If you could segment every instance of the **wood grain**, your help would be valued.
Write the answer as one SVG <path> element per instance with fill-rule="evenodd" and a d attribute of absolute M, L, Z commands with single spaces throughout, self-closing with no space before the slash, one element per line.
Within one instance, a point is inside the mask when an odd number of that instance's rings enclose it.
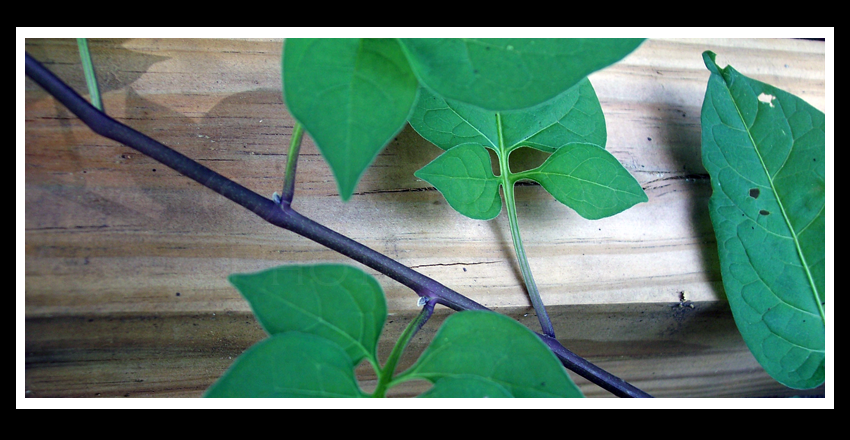
<path fill-rule="evenodd" d="M 132 149 L 96 135 L 27 78 L 25 86 L 25 394 L 29 397 L 197 397 L 243 350 L 264 336 L 245 302 L 225 280 L 228 273 L 255 271 L 282 264 L 332 262 L 354 263 L 310 241 L 277 228 Z M 612 218 L 587 222 L 531 184 L 516 189 L 520 226 L 530 263 L 563 345 L 654 395 L 684 397 L 794 395 L 763 373 L 737 333 L 723 293 L 713 232 L 706 207 L 711 188 L 700 158 L 700 109 L 708 76 L 700 54 L 705 50 L 717 52 L 717 61 L 797 95 L 823 111 L 825 104 L 825 43 L 797 40 L 649 40 L 623 61 L 591 76 L 608 123 L 608 148 L 639 180 L 650 200 Z M 106 111 L 113 117 L 261 194 L 279 193 L 293 122 L 281 97 L 279 40 L 130 39 L 89 41 Z M 440 152 L 406 126 L 376 159 L 347 203 L 340 202 L 332 174 L 307 135 L 299 159 L 295 208 L 303 214 L 396 259 L 486 305 L 538 329 L 514 261 L 505 214 L 490 222 L 473 221 L 456 214 L 435 190 L 412 175 Z M 84 95 L 86 89 L 74 39 L 27 39 L 26 50 Z M 417 309 L 415 293 L 368 268 L 386 292 L 391 318 L 381 344 L 383 354 Z M 436 328 L 439 319 L 429 323 L 406 358 L 410 363 Z M 586 395 L 604 397 L 610 394 L 577 377 Z M 532 165 L 542 158 L 532 152 L 516 159 L 516 166 Z M 424 385 L 410 384 L 393 395 L 410 396 Z M 367 368 L 359 369 L 366 388 L 372 379 Z M 695 307 L 679 307 L 682 291 Z"/>

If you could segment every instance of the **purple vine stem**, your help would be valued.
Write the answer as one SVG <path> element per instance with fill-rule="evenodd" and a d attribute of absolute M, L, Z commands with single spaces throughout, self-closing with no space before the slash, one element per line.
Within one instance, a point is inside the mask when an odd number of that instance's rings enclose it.
<path fill-rule="evenodd" d="M 25 57 L 25 74 L 72 112 L 95 133 L 128 146 L 156 160 L 252 212 L 272 224 L 300 235 L 376 270 L 410 288 L 420 296 L 458 311 L 467 310 L 491 310 L 484 306 L 392 259 L 326 227 L 296 212 L 287 201 L 279 204 L 219 174 L 188 157 L 117 121 L 97 109 L 26 52 Z M 650 395 L 600 368 L 567 349 L 555 338 L 538 334 L 541 339 L 547 345 L 566 367 L 593 383 L 619 397 L 651 397 Z"/>

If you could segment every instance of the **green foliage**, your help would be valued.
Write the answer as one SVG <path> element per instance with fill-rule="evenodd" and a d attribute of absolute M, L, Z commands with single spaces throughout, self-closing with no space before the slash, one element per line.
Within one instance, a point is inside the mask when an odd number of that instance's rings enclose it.
<path fill-rule="evenodd" d="M 794 388 L 811 388 L 823 384 L 825 356 L 825 119 L 823 113 L 793 95 L 742 75 L 730 66 L 719 68 L 712 52 L 704 52 L 704 61 L 711 73 L 702 110 L 702 141 L 703 163 L 711 176 L 712 192 L 709 208 L 717 239 L 724 287 L 738 327 L 752 353 L 769 374 L 784 385 Z"/>
<path fill-rule="evenodd" d="M 599 219 L 616 214 L 634 205 L 648 200 L 641 186 L 615 158 L 597 145 L 585 143 L 571 143 L 560 148 L 539 167 L 524 174 L 524 177 L 538 182 L 561 203 L 571 207 L 585 219 Z"/>
<path fill-rule="evenodd" d="M 449 100 L 464 102 L 468 105 L 505 111 L 535 106 L 553 99 L 583 80 L 587 75 L 624 57 L 642 43 L 641 39 L 509 39 L 485 40 L 439 39 L 289 39 L 285 42 L 282 62 L 284 98 L 289 110 L 312 137 L 334 173 L 342 200 L 348 200 L 365 170 L 393 136 L 400 131 L 415 107 L 418 90 Z M 565 113 L 552 120 L 544 108 L 535 111 L 533 119 L 512 121 L 503 126 L 519 136 L 541 132 L 540 124 L 557 124 Z M 596 124 L 585 125 L 584 106 L 578 106 L 567 124 L 554 130 L 574 130 L 579 134 L 599 128 Z M 551 148 L 552 142 L 542 138 L 539 149 Z M 590 118 L 602 110 L 591 109 Z M 590 105 L 599 106 L 594 95 Z M 528 140 L 533 147 L 537 141 Z"/>
<path fill-rule="evenodd" d="M 283 59 L 283 82 L 284 96 L 288 109 L 313 138 L 335 176 L 342 200 L 349 200 L 361 175 L 383 148 L 403 127 L 416 100 L 418 83 L 397 41 L 390 39 L 287 39 L 284 46 Z"/>
<path fill-rule="evenodd" d="M 282 266 L 251 274 L 233 274 L 228 279 L 248 301 L 256 317 L 266 331 L 272 335 L 289 331 L 306 331 L 331 340 L 344 349 L 355 363 L 365 358 L 377 365 L 377 343 L 387 315 L 387 309 L 382 290 L 374 278 L 352 267 L 332 264 L 321 264 L 308 266 Z"/>
<path fill-rule="evenodd" d="M 483 220 L 488 220 L 496 217 L 501 211 L 502 203 L 499 193 L 500 180 L 493 174 L 490 156 L 485 149 L 476 144 L 461 144 L 444 153 L 435 160 L 415 173 L 416 176 L 429 182 L 441 192 L 452 207 L 459 212 L 471 218 Z"/>
<path fill-rule="evenodd" d="M 419 378 L 440 384 L 435 393 L 440 394 L 467 392 L 475 394 L 482 392 L 508 393 L 515 397 L 582 397 L 580 390 L 574 384 L 549 348 L 530 330 L 506 316 L 490 312 L 470 311 L 449 316 L 419 360 L 399 380 Z"/>
<path fill-rule="evenodd" d="M 462 375 L 448 376 L 444 377 L 434 382 L 433 387 L 419 396 L 423 398 L 509 398 L 514 397 L 505 387 L 494 381 L 475 375 Z"/>
<path fill-rule="evenodd" d="M 353 371 L 361 359 L 368 359 L 375 370 L 379 384 L 396 385 L 406 380 L 421 379 L 432 381 L 436 385 L 422 397 L 582 397 L 580 392 L 556 357 L 534 333 L 515 321 L 492 312 L 460 312 L 448 318 L 429 347 L 412 370 L 395 375 L 395 362 L 423 319 L 414 320 L 398 342 L 386 366 L 380 367 L 374 352 L 377 340 L 376 331 L 382 328 L 386 319 L 385 298 L 375 279 L 358 269 L 343 265 L 326 264 L 303 266 L 285 266 L 250 274 L 231 275 L 230 280 L 247 300 L 270 337 L 249 348 L 206 393 L 205 397 L 370 397 L 358 385 Z"/>
<path fill-rule="evenodd" d="M 351 359 L 341 347 L 328 339 L 311 334 L 293 331 L 274 335 L 249 348 L 240 356 L 218 381 L 207 390 L 204 397 L 217 398 L 231 397 L 250 398 L 286 398 L 305 397 L 309 398 L 330 397 L 365 397 L 358 385 L 354 373 L 354 364 Z"/>
<path fill-rule="evenodd" d="M 402 43 L 420 80 L 427 88 L 448 99 L 467 103 L 489 110 L 502 111 L 530 107 L 548 100 L 570 88 L 591 73 L 622 59 L 642 43 L 642 39 L 450 39 L 403 39 Z"/>
<path fill-rule="evenodd" d="M 451 100 L 423 89 L 416 107 L 410 117 L 410 124 L 419 134 L 445 151 L 462 143 L 474 143 L 498 151 L 503 148 L 506 153 L 525 145 L 549 153 L 570 142 L 585 142 L 604 146 L 607 139 L 604 115 L 596 94 L 589 80 L 584 78 L 575 85 L 549 100 L 532 107 L 509 111 L 492 111 L 458 101 Z"/>
<path fill-rule="evenodd" d="M 447 100 L 423 90 L 409 123 L 423 137 L 447 151 L 414 174 L 439 189 L 450 205 L 462 214 L 475 219 L 490 219 L 497 216 L 502 206 L 498 190 L 499 184 L 507 187 L 522 179 L 537 181 L 560 202 L 574 209 L 585 218 L 596 219 L 613 215 L 648 199 L 641 187 L 625 168 L 604 147 L 607 138 L 603 112 L 590 82 L 586 79 L 551 100 L 530 108 L 505 112 L 495 112 L 459 102 Z M 515 174 L 507 165 L 510 153 L 523 146 L 553 153 L 540 167 Z M 494 150 L 500 162 L 500 177 L 495 177 L 485 147 Z"/>

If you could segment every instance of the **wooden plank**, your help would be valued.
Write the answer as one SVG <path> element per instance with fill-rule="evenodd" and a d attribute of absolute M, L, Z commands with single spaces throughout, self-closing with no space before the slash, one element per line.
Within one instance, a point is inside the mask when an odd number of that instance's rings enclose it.
<path fill-rule="evenodd" d="M 275 227 L 130 148 L 97 136 L 29 80 L 25 83 L 25 251 L 26 391 L 28 396 L 197 396 L 246 347 L 263 337 L 246 304 L 225 279 L 228 273 L 254 271 L 282 264 L 350 261 L 316 244 Z M 590 77 L 605 111 L 609 135 L 608 148 L 639 180 L 650 200 L 608 220 L 586 221 L 533 185 L 517 189 L 520 224 L 530 263 L 564 345 L 651 393 L 660 396 L 758 396 L 790 393 L 763 374 L 735 331 L 722 289 L 713 232 L 708 215 L 709 182 L 699 156 L 699 114 L 708 75 L 701 58 L 702 50 L 716 51 L 719 62 L 802 97 L 821 110 L 825 108 L 824 43 L 809 40 L 649 40 L 623 61 Z M 280 40 L 133 39 L 89 41 L 108 114 L 263 195 L 279 191 L 293 124 L 280 95 Z M 299 160 L 295 208 L 300 212 L 415 269 L 496 310 L 513 315 L 537 330 L 513 257 L 505 215 L 490 222 L 469 220 L 452 211 L 438 193 L 412 175 L 440 152 L 406 127 L 376 159 L 348 203 L 340 202 L 332 176 L 312 141 L 306 136 Z M 74 40 L 27 39 L 26 50 L 83 94 L 85 87 Z M 415 294 L 396 282 L 367 268 L 385 289 L 393 321 L 384 334 L 384 351 L 417 309 Z M 588 396 L 606 396 L 605 392 L 577 378 Z M 678 309 L 681 291 L 697 306 L 693 309 Z M 541 160 L 529 153 L 517 165 Z M 410 357 L 424 345 L 414 343 Z"/>

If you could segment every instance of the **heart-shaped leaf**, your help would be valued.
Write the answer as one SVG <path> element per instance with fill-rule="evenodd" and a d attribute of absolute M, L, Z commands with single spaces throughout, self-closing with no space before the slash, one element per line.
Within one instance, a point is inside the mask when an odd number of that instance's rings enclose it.
<path fill-rule="evenodd" d="M 293 398 L 297 397 L 316 398 L 365 397 L 357 383 L 354 371 L 354 364 L 345 351 L 332 341 L 315 335 L 297 332 L 288 332 L 274 335 L 254 345 L 236 359 L 229 369 L 206 391 L 205 397 L 216 398 L 234 397 L 239 398 Z"/>
<path fill-rule="evenodd" d="M 475 144 L 463 144 L 452 148 L 415 173 L 415 176 L 427 181 L 439 190 L 454 209 L 471 218 L 483 220 L 488 220 L 496 217 L 501 210 L 502 205 L 499 193 L 499 179 L 493 174 L 490 157 L 485 148 Z"/>
<path fill-rule="evenodd" d="M 737 326 L 752 353 L 770 375 L 788 387 L 811 388 L 823 384 L 825 372 L 825 115 L 797 97 L 774 87 L 742 75 L 730 66 L 719 68 L 711 51 L 702 55 L 707 68 L 711 71 L 701 115 L 703 162 L 711 177 L 712 191 L 709 209 L 717 240 L 723 283 Z"/>
<path fill-rule="evenodd" d="M 358 269 L 346 265 L 330 264 L 304 266 L 296 265 L 278 267 L 250 274 L 232 274 L 228 279 L 249 302 L 256 317 L 266 331 L 272 335 L 292 331 L 312 333 L 333 341 L 345 350 L 356 364 L 365 357 L 377 366 L 377 342 L 387 316 L 386 302 L 381 287 L 373 277 Z"/>
<path fill-rule="evenodd" d="M 475 385 L 479 390 L 484 381 L 497 384 L 515 397 L 582 397 L 582 393 L 572 381 L 561 363 L 536 334 L 512 319 L 496 313 L 483 311 L 466 311 L 451 315 L 440 328 L 431 343 L 412 367 L 401 375 L 406 379 L 423 379 L 436 383 L 445 378 L 461 379 L 471 375 L 484 379 Z"/>
<path fill-rule="evenodd" d="M 542 186 L 560 202 L 572 208 L 583 217 L 589 219 L 598 219 L 614 215 L 648 199 L 640 184 L 620 163 L 615 157 L 599 146 L 585 143 L 572 143 L 561 147 L 554 153 L 539 167 L 522 174 L 523 177 L 539 182 Z"/>
<path fill-rule="evenodd" d="M 286 39 L 282 61 L 284 99 L 289 110 L 315 141 L 321 153 L 329 165 L 337 182 L 341 198 L 348 201 L 362 174 L 384 147 L 403 127 L 415 102 L 419 85 L 397 41 L 392 39 Z"/>

